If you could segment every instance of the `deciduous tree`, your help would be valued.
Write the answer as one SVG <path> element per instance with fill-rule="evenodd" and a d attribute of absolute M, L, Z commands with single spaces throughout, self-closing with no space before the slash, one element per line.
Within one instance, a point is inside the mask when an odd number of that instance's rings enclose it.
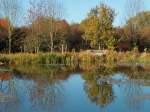
<path fill-rule="evenodd" d="M 21 8 L 20 5 L 20 1 L 18 0 L 0 0 L 0 17 L 6 18 L 8 22 L 8 29 L 7 27 L 8 31 L 8 37 L 9 43 L 8 41 L 9 45 L 8 43 L 9 49 L 9 53 L 11 53 L 11 43 L 12 39 L 11 38 L 14 26 L 16 25 L 18 21 L 21 16 L 20 9 Z"/>
<path fill-rule="evenodd" d="M 113 23 L 115 14 L 114 10 L 107 6 L 108 5 L 102 4 L 99 6 L 98 6 L 94 9 L 92 9 L 90 13 L 89 13 L 87 18 L 81 23 L 81 27 L 84 29 L 85 33 L 84 38 L 89 42 L 90 42 L 92 48 L 97 48 L 99 45 L 99 48 L 103 46 L 103 47 L 112 48 L 113 48 L 115 42 L 115 38 L 114 40 L 112 31 L 113 27 Z"/>

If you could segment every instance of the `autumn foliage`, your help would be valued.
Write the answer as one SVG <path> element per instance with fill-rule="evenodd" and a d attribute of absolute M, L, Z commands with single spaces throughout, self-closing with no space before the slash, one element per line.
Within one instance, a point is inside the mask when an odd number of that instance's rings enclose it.
<path fill-rule="evenodd" d="M 4 34 L 6 34 L 8 30 L 8 23 L 6 19 L 0 19 L 0 37 L 4 36 Z"/>
<path fill-rule="evenodd" d="M 11 34 L 11 46 L 12 46 L 11 50 L 13 53 L 18 52 L 28 52 L 32 53 L 45 52 L 49 52 L 53 49 L 54 52 L 60 52 L 65 51 L 63 52 L 74 51 L 80 51 L 88 49 L 106 49 L 120 51 L 131 51 L 137 48 L 141 52 L 146 51 L 146 52 L 150 51 L 150 11 L 144 11 L 139 13 L 135 16 L 129 18 L 123 26 L 119 27 L 114 26 L 113 24 L 116 14 L 114 10 L 110 7 L 104 4 L 99 5 L 101 6 L 97 6 L 90 11 L 85 19 L 80 23 L 76 23 L 70 24 L 64 19 L 49 17 L 45 16 L 41 14 L 37 15 L 32 15 L 31 11 L 29 16 L 34 18 L 28 26 L 24 26 L 16 27 L 15 25 Z M 8 52 L 8 23 L 6 19 L 0 19 L 0 52 Z"/>

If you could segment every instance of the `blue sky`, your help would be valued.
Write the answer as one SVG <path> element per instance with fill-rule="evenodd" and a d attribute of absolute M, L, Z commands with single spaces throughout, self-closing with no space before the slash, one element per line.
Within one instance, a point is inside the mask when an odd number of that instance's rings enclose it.
<path fill-rule="evenodd" d="M 87 15 L 87 14 L 90 10 L 92 8 L 99 4 L 100 4 L 100 0 L 64 0 L 64 4 L 66 8 L 67 14 L 67 16 L 66 17 L 69 22 L 79 22 L 83 20 Z M 123 11 L 124 13 L 124 8 L 125 0 L 109 0 L 109 1 L 107 0 L 107 4 L 115 10 L 117 15 L 117 19 L 116 18 L 115 24 L 119 24 L 119 20 L 118 19 L 121 18 L 122 14 Z"/>
<path fill-rule="evenodd" d="M 87 14 L 90 10 L 92 8 L 99 4 L 100 4 L 101 0 L 59 0 L 63 3 L 65 10 L 65 16 L 64 16 L 66 20 L 70 23 L 75 22 L 80 22 L 85 18 Z M 125 5 L 127 0 L 103 0 L 104 2 L 115 10 L 117 15 L 116 16 L 114 23 L 115 26 L 118 26 L 122 24 L 123 23 L 123 19 L 126 14 L 125 9 Z M 145 2 L 144 6 L 146 10 L 150 10 L 150 0 L 142 0 Z M 22 2 L 24 2 L 26 6 L 27 5 L 27 1 L 29 0 L 25 0 Z"/>
<path fill-rule="evenodd" d="M 99 4 L 101 0 L 62 0 L 65 2 L 63 2 L 66 9 L 67 14 L 66 15 L 66 19 L 70 22 L 79 22 L 83 20 L 86 16 L 90 9 L 94 7 Z M 123 19 L 126 14 L 125 9 L 126 1 L 128 0 L 102 0 L 108 5 L 113 8 L 116 12 L 116 17 L 114 23 L 115 26 L 121 25 L 124 22 Z M 144 7 L 146 10 L 150 10 L 150 0 L 144 0 L 145 4 L 144 2 Z"/>

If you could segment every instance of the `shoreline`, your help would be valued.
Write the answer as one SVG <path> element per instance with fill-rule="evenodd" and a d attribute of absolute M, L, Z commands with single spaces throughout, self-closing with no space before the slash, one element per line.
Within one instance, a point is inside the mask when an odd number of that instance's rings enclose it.
<path fill-rule="evenodd" d="M 77 53 L 73 52 L 63 53 L 40 53 L 36 54 L 30 53 L 24 53 L 6 54 L 0 54 L 0 66 L 7 65 L 11 65 L 28 64 L 39 64 L 62 65 L 78 65 L 82 64 L 91 65 L 108 64 L 124 65 L 129 66 L 134 66 L 132 65 L 139 66 L 150 65 L 150 53 L 137 53 L 130 51 L 132 52 L 123 52 L 109 51 L 104 54 L 99 56 L 92 53 L 82 52 Z"/>

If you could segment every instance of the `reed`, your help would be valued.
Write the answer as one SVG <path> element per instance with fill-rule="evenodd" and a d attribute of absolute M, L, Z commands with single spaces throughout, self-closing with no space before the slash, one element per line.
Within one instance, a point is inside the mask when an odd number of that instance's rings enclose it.
<path fill-rule="evenodd" d="M 150 54 L 145 52 L 145 53 L 124 52 L 123 52 L 109 51 L 104 55 L 102 56 L 93 55 L 95 54 L 90 54 L 85 52 L 77 53 L 63 53 L 65 54 L 57 53 L 41 53 L 37 54 L 27 53 L 7 54 L 0 54 L 0 65 L 11 65 L 28 64 L 54 64 L 61 65 L 59 64 L 68 65 L 77 65 L 81 64 L 90 65 L 110 63 L 113 64 L 127 63 L 138 64 L 150 64 Z"/>

